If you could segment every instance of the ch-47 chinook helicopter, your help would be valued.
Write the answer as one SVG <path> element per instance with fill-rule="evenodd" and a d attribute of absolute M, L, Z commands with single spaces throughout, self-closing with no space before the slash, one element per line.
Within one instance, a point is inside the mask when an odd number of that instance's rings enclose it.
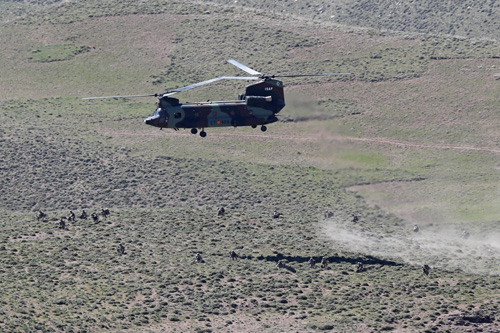
<path fill-rule="evenodd" d="M 117 96 L 95 97 L 83 98 L 87 99 L 116 98 L 149 97 L 153 96 L 158 98 L 157 108 L 152 115 L 144 120 L 146 124 L 161 128 L 190 129 L 192 134 L 197 134 L 199 129 L 201 138 L 206 136 L 205 128 L 212 127 L 243 126 L 260 127 L 263 132 L 267 130 L 266 125 L 278 121 L 276 115 L 285 105 L 283 83 L 275 78 L 282 77 L 326 76 L 335 75 L 347 75 L 351 73 L 333 73 L 286 75 L 276 75 L 268 76 L 254 70 L 234 60 L 227 61 L 253 76 L 248 77 L 228 76 L 222 76 L 176 89 L 160 94 Z M 170 96 L 177 93 L 215 82 L 221 80 L 260 80 L 260 82 L 252 84 L 246 87 L 245 94 L 239 95 L 237 100 L 230 101 L 210 102 L 180 103 L 179 100 Z"/>

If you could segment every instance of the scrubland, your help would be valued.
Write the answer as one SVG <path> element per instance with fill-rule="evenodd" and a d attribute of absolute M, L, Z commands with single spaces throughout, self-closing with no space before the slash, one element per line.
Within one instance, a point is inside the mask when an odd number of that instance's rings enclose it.
<path fill-rule="evenodd" d="M 0 126 L 0 263 L 0 329 L 6 331 L 267 331 L 499 331 L 499 267 L 500 263 L 498 185 L 500 142 L 498 131 L 500 45 L 492 36 L 496 22 L 480 16 L 496 16 L 496 9 L 480 2 L 469 10 L 479 15 L 449 14 L 433 25 L 417 26 L 420 4 L 410 8 L 403 28 L 399 19 L 373 22 L 366 4 L 357 2 L 358 16 L 346 10 L 348 1 L 314 14 L 315 2 L 298 11 L 296 2 L 276 2 L 283 10 L 269 4 L 173 1 L 2 2 L 1 7 Z M 117 99 L 86 101 L 81 97 L 156 93 L 218 76 L 244 74 L 225 61 L 232 58 L 266 74 L 349 72 L 351 76 L 286 80 L 287 107 L 280 113 L 280 120 L 264 133 L 248 128 L 207 129 L 208 137 L 147 127 L 141 120 L 153 112 L 155 99 Z M 245 83 L 222 82 L 177 95 L 183 101 L 234 99 L 244 88 Z M 70 221 L 62 231 L 58 221 L 72 212 L 98 212 L 109 207 L 111 216 Z M 38 209 L 47 213 L 46 221 L 36 219 Z M 421 272 L 424 263 L 432 267 L 428 277 Z M 330 262 L 326 269 L 318 265 L 323 256 Z M 218 218 L 217 208 L 225 207 L 226 215 Z M 228 257 L 231 249 L 239 255 L 238 261 Z M 201 254 L 203 262 L 193 263 L 196 252 Z M 318 263 L 315 268 L 308 267 L 311 256 Z M 125 254 L 117 253 L 118 244 L 125 246 Z M 337 23 L 330 18 L 344 10 Z M 365 269 L 355 273 L 359 261 Z M 283 259 L 284 268 L 275 267 Z"/>

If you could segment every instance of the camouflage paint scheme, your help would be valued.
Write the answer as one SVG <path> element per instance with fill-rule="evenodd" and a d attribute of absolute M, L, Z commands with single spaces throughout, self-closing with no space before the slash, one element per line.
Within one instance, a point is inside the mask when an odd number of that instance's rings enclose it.
<path fill-rule="evenodd" d="M 158 106 L 153 115 L 144 120 L 146 124 L 157 127 L 164 128 L 172 128 L 177 129 L 182 128 L 201 129 L 210 127 L 241 126 L 253 126 L 269 124 L 278 121 L 276 115 L 285 105 L 282 82 L 269 78 L 265 78 L 257 83 L 247 86 L 245 95 L 239 96 L 238 100 L 233 101 L 211 102 L 187 103 L 179 103 L 178 99 L 167 96 L 163 96 L 158 99 Z M 264 126 L 261 130 L 265 130 Z"/>

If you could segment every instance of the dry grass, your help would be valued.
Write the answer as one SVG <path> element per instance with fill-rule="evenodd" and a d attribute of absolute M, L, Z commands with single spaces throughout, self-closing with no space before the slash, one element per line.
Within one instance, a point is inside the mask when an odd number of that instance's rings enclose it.
<path fill-rule="evenodd" d="M 201 4 L 191 13 L 184 2 L 87 2 L 61 3 L 51 7 L 27 7 L 25 18 L 2 23 L 2 57 L 7 65 L 0 68 L 1 111 L 0 246 L 0 329 L 7 331 L 129 330 L 142 331 L 241 331 L 306 330 L 370 331 L 498 330 L 498 255 L 496 244 L 488 238 L 489 249 L 480 240 L 495 234 L 498 223 L 496 198 L 498 137 L 497 94 L 494 77 L 498 44 L 464 39 L 375 33 L 358 29 L 338 29 L 329 24 L 295 20 L 250 8 Z M 232 57 L 268 73 L 342 71 L 355 73 L 350 79 L 287 81 L 287 105 L 281 116 L 290 121 L 273 124 L 265 134 L 245 128 L 211 130 L 204 140 L 185 132 L 158 131 L 143 125 L 142 118 L 152 112 L 154 101 L 111 100 L 87 102 L 79 96 L 153 92 L 221 75 L 232 75 L 235 69 L 224 61 Z M 181 100 L 232 98 L 244 87 L 223 83 L 180 95 Z M 72 211 L 99 211 L 101 207 L 111 207 L 111 217 L 95 222 L 79 220 L 63 231 L 57 228 L 59 219 Z M 330 269 L 309 269 L 309 257 L 330 259 Z M 43 45 L 43 54 L 62 61 L 40 62 L 31 51 Z M 33 219 L 37 208 L 50 214 L 47 223 Z M 424 222 L 418 238 L 410 231 L 411 224 Z M 429 278 L 420 273 L 423 262 L 433 266 Z M 216 208 L 224 205 L 228 213 L 224 218 L 216 218 Z M 472 237 L 465 241 L 460 238 L 461 228 L 469 228 Z M 191 264 L 197 251 L 203 255 L 203 264 Z M 235 250 L 242 258 L 231 262 L 227 251 Z M 59 47 L 70 44 L 77 47 L 68 55 Z M 362 262 L 367 270 L 355 274 L 356 262 Z M 117 254 L 117 244 L 125 244 L 125 255 Z M 283 270 L 275 268 L 279 259 L 287 261 Z M 252 21 L 240 20 L 250 12 L 254 13 Z M 438 251 L 431 246 L 436 243 L 446 244 Z M 78 54 L 79 47 L 89 47 L 88 52 Z M 284 216 L 272 219 L 275 209 Z M 335 215 L 325 220 L 325 210 Z"/>

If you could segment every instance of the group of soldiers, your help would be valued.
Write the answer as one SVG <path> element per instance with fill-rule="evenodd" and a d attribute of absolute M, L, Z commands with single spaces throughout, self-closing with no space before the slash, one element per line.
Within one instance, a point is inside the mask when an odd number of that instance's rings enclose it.
<path fill-rule="evenodd" d="M 76 217 L 73 211 L 70 210 L 69 215 L 65 218 L 61 218 L 59 222 L 59 229 L 66 230 L 66 221 L 75 221 Z M 323 269 L 328 269 L 329 262 L 327 257 L 323 256 L 320 262 L 320 267 Z M 364 264 L 361 262 L 357 262 L 355 269 L 355 273 L 362 273 L 365 269 Z M 283 259 L 277 260 L 276 269 L 286 268 L 287 261 Z M 197 252 L 193 261 L 192 264 L 200 263 L 204 263 L 201 253 Z M 40 220 L 47 221 L 47 214 L 40 210 L 37 212 L 37 219 Z M 125 249 L 124 245 L 120 243 L 116 248 L 118 254 L 123 255 L 125 254 Z M 240 258 L 233 249 L 228 253 L 231 260 L 236 260 Z M 308 261 L 309 266 L 313 269 L 316 267 L 316 260 L 311 256 Z M 422 268 L 423 274 L 428 276 L 430 272 L 430 268 L 426 263 Z M 104 218 L 108 217 L 110 213 L 109 209 L 102 208 L 101 214 Z M 225 215 L 225 211 L 224 207 L 220 207 L 217 213 L 219 217 L 223 217 Z M 79 219 L 88 219 L 88 213 L 83 209 Z M 94 222 L 98 221 L 98 214 L 94 212 L 90 215 Z M 471 235 L 463 229 L 462 238 L 466 239 Z M 282 214 L 276 211 L 273 214 L 273 218 L 280 218 Z M 413 232 L 419 232 L 419 228 L 418 225 L 413 225 Z M 355 222 L 359 221 L 359 216 L 353 215 L 352 221 Z M 329 218 L 334 214 L 328 214 Z M 327 216 L 325 212 L 325 217 Z"/>
<path fill-rule="evenodd" d="M 322 257 L 321 262 L 320 261 L 321 268 L 325 269 L 328 268 L 329 261 L 328 260 L 326 257 Z M 309 260 L 308 261 L 309 266 L 310 264 L 310 268 L 315 268 L 316 262 L 314 258 L 312 257 L 311 256 Z"/>
<path fill-rule="evenodd" d="M 67 222 L 72 222 L 76 221 L 76 216 L 75 214 L 71 209 L 68 216 L 61 218 L 60 217 L 59 225 L 59 229 L 64 230 L 66 230 L 66 226 Z M 37 213 L 37 220 L 42 220 L 43 222 L 47 222 L 47 214 L 41 210 L 40 209 Z M 104 218 L 108 217 L 110 213 L 109 209 L 106 209 L 102 208 L 101 213 L 101 214 Z M 89 214 L 85 211 L 87 210 L 82 210 L 82 212 L 78 218 L 81 219 L 87 219 Z M 90 216 L 94 222 L 95 222 L 99 221 L 99 217 L 97 213 L 93 212 Z"/>
<path fill-rule="evenodd" d="M 361 262 L 357 262 L 355 268 L 355 273 L 360 273 L 366 270 L 365 265 Z M 287 262 L 284 258 L 277 261 L 276 266 L 277 269 L 286 268 Z M 322 257 L 320 264 L 321 269 L 328 269 L 329 262 L 326 257 Z M 195 257 L 192 263 L 195 264 L 204 262 L 200 253 L 198 252 Z M 225 217 L 225 211 L 224 207 L 217 208 L 217 213 L 218 217 Z M 309 266 L 314 269 L 316 266 L 316 261 L 312 256 L 308 261 Z M 359 222 L 360 218 L 357 214 L 351 214 L 351 221 L 355 223 Z M 232 260 L 238 259 L 239 257 L 233 250 L 229 251 L 229 255 Z M 428 265 L 424 265 L 422 268 L 424 274 L 428 276 L 430 272 L 430 268 Z M 276 219 L 282 217 L 282 214 L 276 210 L 275 210 L 271 216 Z M 326 219 L 333 217 L 334 213 L 330 211 L 325 211 L 324 215 Z M 415 232 L 419 232 L 419 228 L 418 225 L 414 225 L 412 230 Z M 470 236 L 465 230 L 462 235 L 463 238 L 467 238 Z"/>
<path fill-rule="evenodd" d="M 470 237 L 470 233 L 467 230 L 463 229 L 461 234 L 461 238 L 466 239 L 468 239 Z M 413 232 L 418 233 L 420 230 L 419 226 L 416 224 L 415 224 L 412 229 Z"/>
<path fill-rule="evenodd" d="M 60 218 L 59 224 L 58 228 L 62 230 L 66 230 L 66 226 L 67 222 L 72 222 L 76 221 L 76 216 L 74 212 L 70 209 L 69 214 L 66 218 Z M 40 209 L 37 214 L 37 219 L 42 221 L 47 222 L 47 214 Z M 123 255 L 125 254 L 125 249 L 124 245 L 120 243 L 116 248 L 118 254 Z M 110 214 L 110 210 L 106 208 L 101 208 L 101 215 L 106 219 Z M 82 210 L 82 212 L 78 218 L 84 220 L 88 219 L 89 216 L 86 210 Z M 94 222 L 99 221 L 99 217 L 97 213 L 93 211 L 90 216 Z"/>
<path fill-rule="evenodd" d="M 327 257 L 323 256 L 320 262 L 320 267 L 323 269 L 328 269 L 329 262 Z M 287 260 L 283 259 L 277 260 L 276 267 L 277 269 L 286 268 Z M 361 262 L 357 262 L 355 269 L 355 273 L 362 273 L 365 269 L 364 264 Z M 193 261 L 192 264 L 201 263 L 205 263 L 200 253 L 197 252 Z M 228 253 L 231 260 L 236 260 L 240 258 L 233 249 Z M 312 256 L 308 261 L 310 268 L 314 269 L 316 266 L 316 261 Z M 430 269 L 429 266 L 425 265 L 426 269 L 425 274 L 428 275 Z"/>
<path fill-rule="evenodd" d="M 278 269 L 287 268 L 287 260 L 283 259 L 279 259 L 276 264 L 276 268 Z M 355 269 L 355 273 L 360 273 L 366 270 L 365 265 L 361 262 L 357 262 Z M 323 269 L 328 269 L 329 262 L 327 257 L 323 256 L 320 262 L 320 267 Z M 201 253 L 197 252 L 193 261 L 191 264 L 204 263 Z M 239 259 L 239 257 L 234 250 L 228 252 L 230 259 L 235 260 Z M 428 276 L 431 268 L 426 263 L 422 268 L 423 274 Z M 308 261 L 310 268 L 314 269 L 316 266 L 316 261 L 312 256 Z M 124 253 L 124 248 L 120 243 L 120 249 L 117 251 L 122 254 Z"/>
<path fill-rule="evenodd" d="M 323 269 L 328 269 L 329 261 L 327 257 L 323 256 L 320 262 L 320 267 Z M 364 266 L 362 262 L 357 262 L 356 268 L 355 271 L 357 273 L 364 271 Z M 316 266 L 316 261 L 312 256 L 308 261 L 309 266 L 314 269 Z M 280 264 L 281 259 L 276 266 L 279 268 L 283 267 L 284 262 Z"/>
<path fill-rule="evenodd" d="M 325 219 L 329 219 L 333 217 L 334 215 L 335 214 L 331 211 L 328 210 L 324 212 L 324 217 Z M 356 223 L 360 221 L 360 217 L 356 214 L 351 214 L 351 221 L 352 223 Z"/>
<path fill-rule="evenodd" d="M 204 261 L 201 255 L 201 253 L 197 252 L 193 261 L 192 264 L 200 263 L 204 263 Z M 239 259 L 239 257 L 234 250 L 232 250 L 228 252 L 229 256 L 231 260 L 235 260 Z"/>

